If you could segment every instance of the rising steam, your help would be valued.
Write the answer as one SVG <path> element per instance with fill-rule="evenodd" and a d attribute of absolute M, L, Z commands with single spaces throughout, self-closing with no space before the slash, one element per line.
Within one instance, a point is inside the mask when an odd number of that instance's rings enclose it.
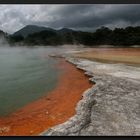
<path fill-rule="evenodd" d="M 5 47 L 5 46 L 9 47 L 9 44 L 5 36 L 1 35 L 0 36 L 0 47 Z"/>

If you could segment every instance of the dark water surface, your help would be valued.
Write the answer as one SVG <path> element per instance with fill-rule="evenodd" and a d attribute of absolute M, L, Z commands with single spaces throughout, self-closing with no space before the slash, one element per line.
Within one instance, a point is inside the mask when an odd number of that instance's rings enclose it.
<path fill-rule="evenodd" d="M 47 57 L 47 55 L 55 51 L 59 51 L 59 50 L 47 48 L 37 48 L 33 49 L 25 48 L 8 48 L 4 47 L 6 48 L 0 48 L 0 116 L 4 116 L 9 114 L 15 111 L 20 108 L 44 95 L 48 92 L 54 89 L 57 83 L 58 79 L 59 72 L 57 68 L 56 67 L 56 63 L 57 65 L 58 61 L 59 60 Z"/>

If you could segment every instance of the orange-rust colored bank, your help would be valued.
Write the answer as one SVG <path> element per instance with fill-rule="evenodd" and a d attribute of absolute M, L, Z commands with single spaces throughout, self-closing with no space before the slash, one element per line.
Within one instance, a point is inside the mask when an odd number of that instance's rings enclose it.
<path fill-rule="evenodd" d="M 67 62 L 63 59 L 60 59 L 59 67 L 58 67 L 62 72 L 57 85 L 55 89 L 45 96 L 27 105 L 16 112 L 7 117 L 4 118 L 0 117 L 0 135 L 2 136 L 9 135 L 7 136 L 24 135 L 37 135 L 47 129 L 55 125 L 65 122 L 69 118 L 75 114 L 75 108 L 77 104 L 77 103 L 82 97 L 83 92 L 87 89 L 91 87 L 92 85 L 93 84 L 88 81 L 88 77 L 85 76 L 83 72 L 75 68 L 75 66 Z"/>

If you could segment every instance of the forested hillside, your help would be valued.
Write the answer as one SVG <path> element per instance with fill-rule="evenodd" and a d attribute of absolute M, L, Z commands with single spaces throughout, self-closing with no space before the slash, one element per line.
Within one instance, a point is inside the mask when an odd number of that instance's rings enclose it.
<path fill-rule="evenodd" d="M 60 30 L 56 30 L 49 28 L 45 28 L 47 29 L 37 32 L 31 31 L 35 33 L 31 33 L 25 36 L 22 36 L 22 34 L 18 33 L 9 36 L 8 39 L 9 44 L 13 45 L 18 44 L 34 46 L 35 45 L 54 45 L 73 44 L 81 44 L 90 46 L 99 45 L 112 45 L 117 46 L 124 45 L 122 46 L 140 45 L 140 26 L 136 27 L 132 27 L 120 28 L 116 28 L 113 30 L 110 29 L 106 27 L 102 27 L 98 29 L 94 32 L 89 32 L 77 31 L 65 28 L 64 28 Z"/>

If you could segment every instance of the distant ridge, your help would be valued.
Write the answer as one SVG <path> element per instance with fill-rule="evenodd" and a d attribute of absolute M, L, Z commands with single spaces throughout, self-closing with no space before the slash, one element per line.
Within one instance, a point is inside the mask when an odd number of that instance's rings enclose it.
<path fill-rule="evenodd" d="M 6 34 L 7 41 L 12 45 L 18 44 L 23 45 L 33 46 L 37 45 L 39 46 L 44 45 L 52 45 L 52 46 L 56 45 L 73 44 L 77 44 L 77 45 L 81 44 L 87 46 L 91 46 L 108 45 L 112 45 L 115 47 L 129 47 L 133 45 L 140 45 L 140 26 L 136 26 L 136 27 L 129 26 L 125 28 L 116 28 L 112 30 L 107 27 L 103 27 L 105 26 L 99 28 L 94 32 L 80 31 L 74 30 L 67 28 L 63 28 L 58 30 L 46 27 L 44 27 L 33 25 L 27 25 L 12 35 L 8 35 Z M 3 31 L 1 31 L 1 34 L 3 34 Z"/>
<path fill-rule="evenodd" d="M 57 30 L 47 27 L 40 26 L 34 25 L 28 25 L 26 26 L 12 34 L 12 36 L 17 36 L 22 35 L 20 36 L 26 37 L 30 34 L 37 33 L 43 31 L 52 31 L 60 33 L 69 33 L 74 31 L 74 30 L 66 28 L 64 28 Z"/>
<path fill-rule="evenodd" d="M 30 34 L 31 34 L 43 31 L 45 30 L 50 31 L 56 31 L 54 29 L 40 26 L 32 25 L 28 25 L 24 27 L 13 34 L 12 36 L 17 36 L 22 35 L 20 36 L 26 37 Z"/>
<path fill-rule="evenodd" d="M 74 30 L 66 28 L 61 28 L 63 29 L 57 30 L 57 32 L 62 33 L 69 33 L 74 31 Z"/>

